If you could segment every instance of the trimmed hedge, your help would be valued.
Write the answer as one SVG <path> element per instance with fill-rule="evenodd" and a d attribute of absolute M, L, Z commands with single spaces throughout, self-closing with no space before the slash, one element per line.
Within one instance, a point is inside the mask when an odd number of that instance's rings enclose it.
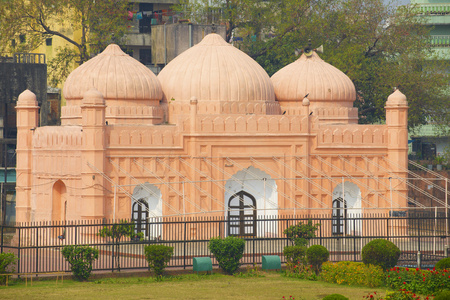
<path fill-rule="evenodd" d="M 161 276 L 170 260 L 173 255 L 173 247 L 162 245 L 149 245 L 144 247 L 145 257 L 148 263 L 150 269 L 154 271 L 156 276 Z"/>
<path fill-rule="evenodd" d="M 450 290 L 446 290 L 440 293 L 435 296 L 434 300 L 446 300 L 450 299 Z"/>
<path fill-rule="evenodd" d="M 292 266 L 300 264 L 305 264 L 306 262 L 305 257 L 307 248 L 308 247 L 296 245 L 298 246 L 288 246 L 284 247 L 283 252 L 284 255 L 288 264 Z"/>
<path fill-rule="evenodd" d="M 320 280 L 327 282 L 343 285 L 351 285 L 373 287 L 378 287 L 383 286 L 385 276 L 382 268 L 378 266 L 368 265 L 358 262 L 341 261 L 336 263 L 330 262 L 326 262 L 322 264 L 322 271 L 320 275 Z"/>
<path fill-rule="evenodd" d="M 311 245 L 306 251 L 306 257 L 308 264 L 312 265 L 316 273 L 317 274 L 318 274 L 321 268 L 321 266 L 324 262 L 328 261 L 329 256 L 329 252 L 324 246 L 318 245 Z"/>
<path fill-rule="evenodd" d="M 229 236 L 224 239 L 220 237 L 212 238 L 210 239 L 209 248 L 219 263 L 219 267 L 229 274 L 233 274 L 240 266 L 240 260 L 243 256 L 245 245 L 245 240 L 233 236 Z"/>
<path fill-rule="evenodd" d="M 439 270 L 449 270 L 450 272 L 450 257 L 439 260 L 438 262 L 435 266 L 436 269 Z"/>
<path fill-rule="evenodd" d="M 82 281 L 87 280 L 90 276 L 92 269 L 92 264 L 94 260 L 98 259 L 99 251 L 98 249 L 90 247 L 86 245 L 67 245 L 62 248 L 61 253 L 66 260 L 71 266 L 72 272 L 76 279 Z"/>
<path fill-rule="evenodd" d="M 4 253 L 0 253 L 0 274 L 4 274 L 13 273 L 15 270 L 15 266 L 14 266 L 18 259 L 13 253 L 9 253 L 3 252 Z M 6 282 L 6 276 L 0 276 L 0 283 L 2 283 L 2 284 Z"/>
<path fill-rule="evenodd" d="M 367 265 L 374 265 L 382 267 L 384 271 L 395 266 L 399 258 L 401 252 L 399 248 L 394 244 L 388 240 L 380 239 L 375 239 L 370 242 L 363 247 L 361 253 L 363 263 Z"/>

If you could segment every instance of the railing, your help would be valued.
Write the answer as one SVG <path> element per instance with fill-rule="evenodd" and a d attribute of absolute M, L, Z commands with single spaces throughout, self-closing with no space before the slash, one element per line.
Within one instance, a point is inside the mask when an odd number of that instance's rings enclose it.
<path fill-rule="evenodd" d="M 450 35 L 434 35 L 430 36 L 430 43 L 432 46 L 445 47 L 449 47 L 450 45 Z"/>
<path fill-rule="evenodd" d="M 107 270 L 112 271 L 120 269 L 149 269 L 144 256 L 144 246 L 152 244 L 162 244 L 174 247 L 174 255 L 168 267 L 187 268 L 192 267 L 194 257 L 206 256 L 213 258 L 213 264 L 218 265 L 207 247 L 210 237 L 226 236 L 231 222 L 223 217 L 184 218 L 176 218 L 154 218 L 148 222 L 132 223 L 144 233 L 145 239 L 124 239 L 118 243 L 108 238 L 103 238 L 98 235 L 100 228 L 113 226 L 113 222 L 97 221 L 80 221 L 52 223 L 48 222 L 36 224 L 20 224 L 16 226 L 0 226 L 1 252 L 12 252 L 20 258 L 16 269 L 17 273 L 43 273 L 69 271 L 69 266 L 61 254 L 61 248 L 66 245 L 89 245 L 96 248 L 100 251 L 99 259 L 93 265 L 93 271 Z M 419 251 L 423 260 L 432 256 L 435 261 L 447 254 L 449 238 L 445 216 L 420 215 L 414 216 L 408 215 L 400 217 L 389 217 L 385 215 L 357 215 L 340 217 L 342 233 L 338 235 L 332 233 L 338 219 L 329 215 L 268 217 L 254 220 L 257 235 L 245 237 L 246 243 L 244 255 L 241 261 L 244 264 L 261 264 L 262 255 L 279 255 L 284 263 L 283 248 L 291 243 L 282 232 L 288 227 L 311 219 L 320 225 L 315 238 L 310 241 L 310 245 L 317 244 L 325 246 L 330 252 L 330 261 L 361 261 L 360 251 L 364 245 L 376 238 L 388 239 L 396 244 L 403 253 L 398 265 L 414 265 Z M 115 262 L 119 256 L 120 268 Z"/>
<path fill-rule="evenodd" d="M 450 14 L 450 4 L 443 4 L 438 3 L 434 4 L 420 4 L 419 8 L 419 12 L 423 14 L 438 14 L 436 15 Z"/>
<path fill-rule="evenodd" d="M 45 54 L 33 53 L 14 53 L 14 62 L 16 63 L 20 63 L 39 64 L 46 64 L 46 59 Z"/>

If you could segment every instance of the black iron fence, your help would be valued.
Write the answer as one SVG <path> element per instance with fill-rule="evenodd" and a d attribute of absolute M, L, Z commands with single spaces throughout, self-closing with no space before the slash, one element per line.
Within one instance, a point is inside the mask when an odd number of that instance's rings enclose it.
<path fill-rule="evenodd" d="M 43 273 L 63 271 L 70 271 L 70 267 L 61 254 L 61 248 L 67 245 L 89 245 L 98 249 L 100 253 L 99 259 L 94 262 L 93 270 L 144 269 L 148 268 L 144 255 L 144 246 L 151 244 L 162 244 L 174 247 L 174 255 L 169 264 L 173 268 L 192 268 L 194 257 L 209 256 L 217 264 L 208 248 L 208 242 L 211 237 L 232 235 L 236 220 L 228 220 L 224 217 L 181 218 L 151 218 L 146 222 L 128 221 L 144 234 L 144 239 L 132 238 L 124 238 L 118 242 L 110 238 L 104 238 L 98 235 L 101 228 L 115 226 L 113 221 L 76 221 L 17 224 L 13 226 L 0 226 L 1 252 L 12 252 L 20 258 L 16 269 L 17 273 Z M 360 253 L 363 246 L 372 240 L 378 238 L 387 239 L 393 242 L 403 251 L 398 264 L 416 266 L 419 252 L 424 267 L 447 255 L 450 239 L 448 217 L 427 215 L 392 217 L 380 215 L 350 215 L 344 218 L 338 218 L 327 215 L 269 217 L 252 220 L 256 225 L 242 235 L 246 242 L 243 264 L 261 263 L 262 255 L 279 255 L 284 263 L 283 248 L 291 243 L 282 232 L 288 227 L 309 220 L 320 224 L 316 237 L 310 241 L 310 245 L 317 244 L 325 246 L 330 252 L 330 261 L 361 261 Z"/>

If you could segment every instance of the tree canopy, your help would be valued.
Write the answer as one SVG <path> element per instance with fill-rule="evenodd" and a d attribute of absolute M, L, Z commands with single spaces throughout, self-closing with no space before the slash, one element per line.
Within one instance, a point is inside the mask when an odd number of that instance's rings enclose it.
<path fill-rule="evenodd" d="M 120 43 L 121 39 L 127 31 L 127 8 L 130 3 L 126 0 L 1 0 L 0 5 L 0 14 L 2 18 L 0 22 L 0 53 L 27 52 L 35 49 L 49 38 L 58 37 L 68 42 L 65 46 L 54 49 L 54 57 L 49 62 L 49 83 L 54 86 L 63 81 L 72 70 L 75 63 L 81 64 L 89 59 L 93 55 L 104 49 L 106 45 L 112 42 Z"/>
<path fill-rule="evenodd" d="M 396 6 L 381 0 L 270 0 L 266 1 L 246 0 L 201 0 L 193 3 L 188 0 L 182 0 L 176 9 L 184 14 L 193 21 L 222 23 L 227 25 L 227 41 L 231 42 L 236 37 L 242 38 L 239 47 L 258 62 L 270 75 L 297 59 L 295 51 L 308 45 L 310 39 L 313 47 L 324 46 L 324 53 L 320 55 L 322 59 L 340 69 L 355 83 L 357 98 L 354 104 L 359 110 L 361 123 L 382 122 L 385 117 L 384 106 L 388 96 L 392 93 L 394 88 L 399 88 L 407 97 L 410 108 L 409 115 L 409 126 L 413 127 L 430 121 L 443 125 L 450 124 L 450 106 L 448 94 L 448 63 L 435 55 L 429 42 L 429 27 L 423 26 L 423 18 L 418 17 L 417 7 L 413 5 Z"/>

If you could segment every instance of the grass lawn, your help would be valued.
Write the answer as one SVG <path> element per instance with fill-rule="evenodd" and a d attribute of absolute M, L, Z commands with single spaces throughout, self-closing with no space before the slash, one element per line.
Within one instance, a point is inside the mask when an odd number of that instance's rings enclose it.
<path fill-rule="evenodd" d="M 370 292 L 376 291 L 384 294 L 384 288 L 351 287 L 332 284 L 316 281 L 308 281 L 284 277 L 277 273 L 267 273 L 260 277 L 238 277 L 219 274 L 207 275 L 199 275 L 193 274 L 176 276 L 165 279 L 161 282 L 157 282 L 151 277 L 138 277 L 94 279 L 88 282 L 79 282 L 67 279 L 62 283 L 53 279 L 34 281 L 32 285 L 25 286 L 25 282 L 17 282 L 7 287 L 0 286 L 0 299 L 282 299 L 283 295 L 287 300 L 291 296 L 297 299 L 309 300 L 320 299 L 329 294 L 337 293 L 345 295 L 350 299 L 361 299 Z"/>

